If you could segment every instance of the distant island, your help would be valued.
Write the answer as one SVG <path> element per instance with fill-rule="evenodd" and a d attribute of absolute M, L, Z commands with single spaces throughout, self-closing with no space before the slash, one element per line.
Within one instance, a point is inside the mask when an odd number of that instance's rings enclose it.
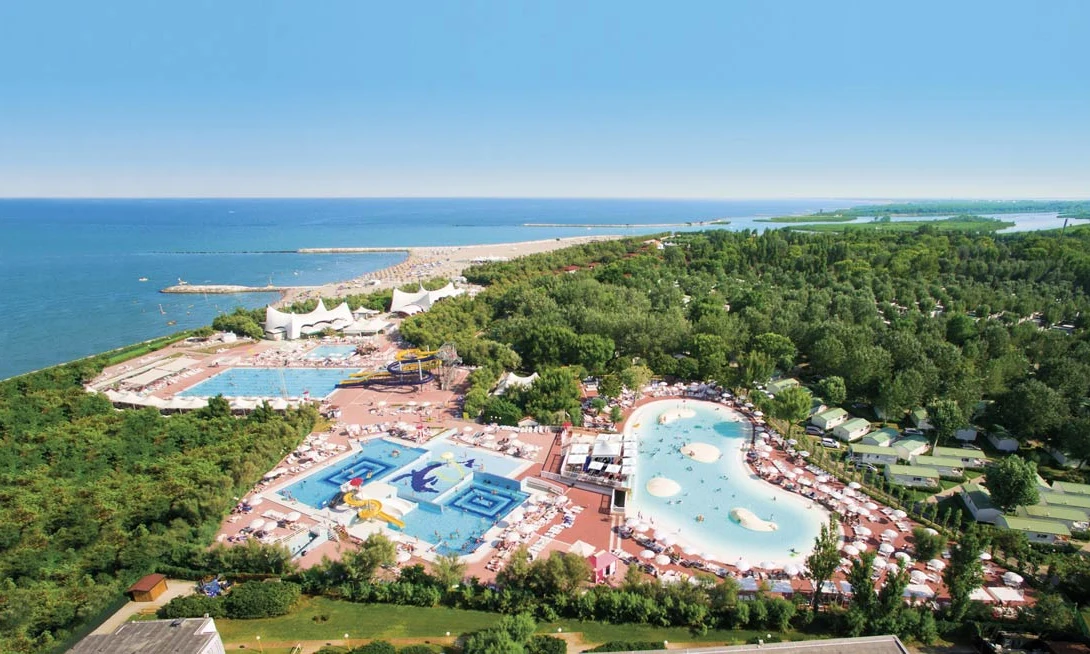
<path fill-rule="evenodd" d="M 938 231 L 963 231 L 967 232 L 996 231 L 1015 226 L 1015 222 L 968 214 L 940 219 L 893 221 L 886 216 L 867 222 L 854 222 L 828 221 L 824 222 L 792 225 L 785 229 L 812 232 L 880 231 L 897 232 L 911 232 L 923 227 L 928 227 Z M 846 220 L 855 220 L 854 216 Z"/>
<path fill-rule="evenodd" d="M 545 227 L 552 228 L 565 227 L 588 228 L 657 228 L 680 227 L 711 226 L 718 226 L 729 225 L 731 221 L 724 219 L 717 219 L 706 221 L 694 221 L 671 223 L 626 223 L 622 224 L 604 223 L 587 223 L 583 224 L 561 223 L 523 223 L 522 227 Z"/>
<path fill-rule="evenodd" d="M 807 215 L 783 216 L 761 219 L 757 222 L 780 223 L 848 222 L 863 217 L 885 216 L 896 217 L 952 215 L 957 216 L 983 214 L 1057 213 L 1059 218 L 1090 219 L 1090 201 L 1051 201 L 1028 200 L 1010 201 L 978 200 L 953 200 L 949 201 L 927 201 L 864 205 L 843 209 L 837 209 L 830 212 L 822 211 Z"/>

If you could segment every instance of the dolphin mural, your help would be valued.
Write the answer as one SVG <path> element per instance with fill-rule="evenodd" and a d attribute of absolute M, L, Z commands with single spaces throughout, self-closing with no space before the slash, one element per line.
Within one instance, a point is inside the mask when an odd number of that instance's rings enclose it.
<path fill-rule="evenodd" d="M 439 463 L 433 463 L 417 470 L 412 470 L 391 479 L 389 483 L 395 483 L 403 479 L 410 479 L 410 485 L 413 491 L 419 493 L 439 493 L 434 487 L 439 481 L 438 477 L 432 475 L 433 471 L 446 464 L 441 462 Z M 459 463 L 472 470 L 475 459 L 471 459 Z"/>

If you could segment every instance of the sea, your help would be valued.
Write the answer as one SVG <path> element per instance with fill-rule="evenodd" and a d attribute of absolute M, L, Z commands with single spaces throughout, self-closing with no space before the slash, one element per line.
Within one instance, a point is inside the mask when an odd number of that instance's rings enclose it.
<path fill-rule="evenodd" d="M 353 278 L 400 262 L 403 253 L 337 254 L 298 254 L 299 248 L 428 246 L 501 243 L 596 234 L 632 235 L 689 229 L 766 229 L 770 224 L 757 222 L 758 218 L 856 206 L 870 201 L 857 199 L 761 200 L 409 199 L 183 199 L 74 200 L 0 199 L 0 379 L 209 323 L 217 314 L 241 306 L 257 308 L 279 299 L 275 292 L 227 295 L 163 294 L 159 290 L 183 280 L 191 284 L 314 285 Z M 654 224 L 720 220 L 730 220 L 728 226 L 660 228 Z M 1023 217 L 1027 229 L 1058 227 L 1055 218 Z"/>

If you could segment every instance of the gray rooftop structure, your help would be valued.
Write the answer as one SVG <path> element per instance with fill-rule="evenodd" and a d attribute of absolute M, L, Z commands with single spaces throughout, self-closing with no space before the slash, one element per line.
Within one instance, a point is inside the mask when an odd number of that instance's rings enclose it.
<path fill-rule="evenodd" d="M 110 634 L 92 634 L 80 641 L 72 648 L 68 650 L 68 654 L 223 654 L 225 650 L 212 618 L 190 618 L 186 619 L 127 622 Z"/>
<path fill-rule="evenodd" d="M 778 654 L 908 654 L 908 650 L 895 635 L 801 641 L 786 643 L 765 643 L 761 645 L 746 645 L 699 648 L 690 648 L 685 651 L 691 654 L 735 654 L 751 652 L 755 654 L 770 652 Z M 674 654 L 677 650 L 645 650 L 640 654 Z M 636 654 L 629 652 L 624 654 Z"/>

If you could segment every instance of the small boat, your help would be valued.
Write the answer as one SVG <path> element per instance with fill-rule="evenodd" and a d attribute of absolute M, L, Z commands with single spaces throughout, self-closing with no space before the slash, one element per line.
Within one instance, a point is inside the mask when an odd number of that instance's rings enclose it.
<path fill-rule="evenodd" d="M 188 282 L 182 279 L 183 278 L 178 278 L 178 284 L 179 286 L 183 286 L 188 285 Z"/>
<path fill-rule="evenodd" d="M 165 323 L 169 326 L 172 326 L 176 324 L 177 321 L 173 320 L 172 320 Z"/>
<path fill-rule="evenodd" d="M 162 304 L 159 304 L 159 309 L 161 314 L 165 316 L 166 312 L 163 307 Z"/>
<path fill-rule="evenodd" d="M 149 281 L 149 278 L 145 277 L 142 277 L 138 278 L 139 283 L 140 282 L 145 282 Z"/>

